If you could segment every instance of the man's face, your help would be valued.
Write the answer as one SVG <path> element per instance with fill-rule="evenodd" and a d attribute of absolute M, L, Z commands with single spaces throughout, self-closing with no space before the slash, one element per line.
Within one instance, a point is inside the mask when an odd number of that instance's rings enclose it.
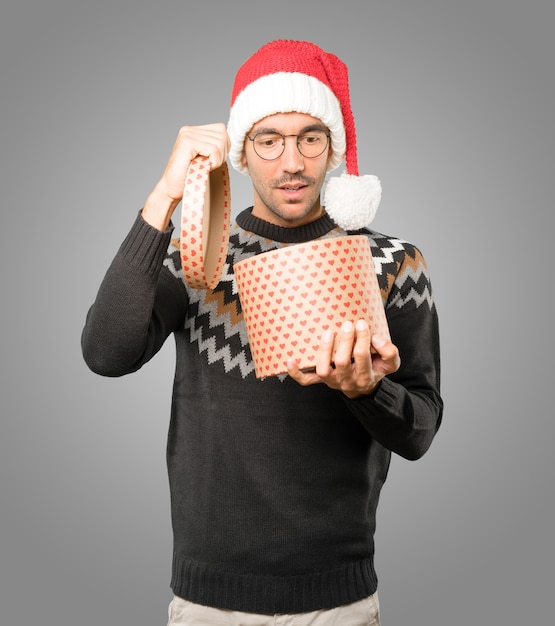
<path fill-rule="evenodd" d="M 288 137 L 285 141 L 285 148 L 282 155 L 273 161 L 265 160 L 256 154 L 252 141 L 246 139 L 242 161 L 248 168 L 254 189 L 254 202 L 253 215 L 277 225 L 289 227 L 302 225 L 321 217 L 323 210 L 320 203 L 320 191 L 324 182 L 330 153 L 330 146 L 319 156 L 314 158 L 303 157 L 298 149 L 295 137 Z M 306 114 L 296 113 L 279 113 L 267 117 L 256 123 L 247 134 L 251 137 L 262 131 L 271 131 L 286 135 L 295 135 L 316 129 L 328 131 L 320 120 Z"/>

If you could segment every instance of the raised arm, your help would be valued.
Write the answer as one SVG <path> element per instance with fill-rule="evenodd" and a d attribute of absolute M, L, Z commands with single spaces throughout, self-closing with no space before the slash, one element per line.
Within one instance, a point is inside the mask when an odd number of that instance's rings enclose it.
<path fill-rule="evenodd" d="M 94 303 L 88 313 L 82 336 L 82 348 L 84 359 L 92 370 L 105 376 L 118 376 L 135 371 L 156 354 L 170 333 L 183 323 L 187 304 L 187 292 L 184 284 L 163 267 L 172 232 L 171 217 L 182 197 L 186 174 L 190 161 L 198 155 L 207 156 L 213 169 L 219 167 L 226 158 L 229 147 L 229 139 L 223 123 L 181 128 L 161 178 L 149 195 L 141 212 L 112 262 L 103 280 Z"/>

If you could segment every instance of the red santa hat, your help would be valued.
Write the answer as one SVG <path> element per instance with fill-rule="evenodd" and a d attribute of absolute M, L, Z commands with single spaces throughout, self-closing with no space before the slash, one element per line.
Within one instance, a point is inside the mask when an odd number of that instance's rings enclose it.
<path fill-rule="evenodd" d="M 302 41 L 278 40 L 266 44 L 251 56 L 241 67 L 237 73 L 232 93 L 228 132 L 231 140 L 230 161 L 234 168 L 243 173 L 249 173 L 241 161 L 244 148 L 245 137 L 255 123 L 266 117 L 277 113 L 298 112 L 320 119 L 330 130 L 332 153 L 327 171 L 335 170 L 344 159 L 346 170 L 341 176 L 329 178 L 322 201 L 329 215 L 338 225 L 347 230 L 357 230 L 366 226 L 373 220 L 381 198 L 381 185 L 379 179 L 372 175 L 359 176 L 358 167 L 355 124 L 350 102 L 347 66 L 336 56 L 324 51 L 313 43 Z"/>

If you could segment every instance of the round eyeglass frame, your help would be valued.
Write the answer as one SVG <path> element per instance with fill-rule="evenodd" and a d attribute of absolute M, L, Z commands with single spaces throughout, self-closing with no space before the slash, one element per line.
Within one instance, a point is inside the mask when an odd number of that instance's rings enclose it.
<path fill-rule="evenodd" d="M 331 133 L 321 129 L 317 129 L 313 131 L 306 131 L 296 134 L 289 134 L 285 135 L 276 131 L 259 131 L 252 136 L 246 135 L 246 138 L 252 142 L 254 150 L 258 157 L 266 161 L 273 161 L 279 159 L 283 154 L 285 150 L 285 140 L 289 137 L 296 137 L 296 145 L 299 152 L 304 158 L 317 158 L 323 154 L 329 146 L 330 142 Z M 257 136 L 266 134 L 269 135 L 279 135 L 282 139 L 282 145 L 281 152 L 276 156 L 269 158 L 261 155 L 256 149 L 255 144 L 255 140 Z M 299 137 L 310 134 L 316 132 L 323 133 L 326 138 L 326 142 L 321 152 L 316 155 L 306 156 L 301 150 L 299 144 Z"/>

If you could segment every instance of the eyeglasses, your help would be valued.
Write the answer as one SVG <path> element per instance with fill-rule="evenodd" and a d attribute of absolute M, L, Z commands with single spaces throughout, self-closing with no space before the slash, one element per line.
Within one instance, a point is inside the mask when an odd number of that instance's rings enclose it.
<path fill-rule="evenodd" d="M 298 134 L 284 135 L 277 132 L 260 131 L 252 137 L 247 135 L 247 137 L 253 144 L 254 151 L 260 158 L 270 161 L 279 158 L 283 153 L 285 149 L 285 139 L 288 137 L 295 137 L 298 150 L 303 157 L 308 158 L 315 158 L 323 154 L 327 148 L 329 143 L 330 133 L 323 130 L 312 130 Z"/>

